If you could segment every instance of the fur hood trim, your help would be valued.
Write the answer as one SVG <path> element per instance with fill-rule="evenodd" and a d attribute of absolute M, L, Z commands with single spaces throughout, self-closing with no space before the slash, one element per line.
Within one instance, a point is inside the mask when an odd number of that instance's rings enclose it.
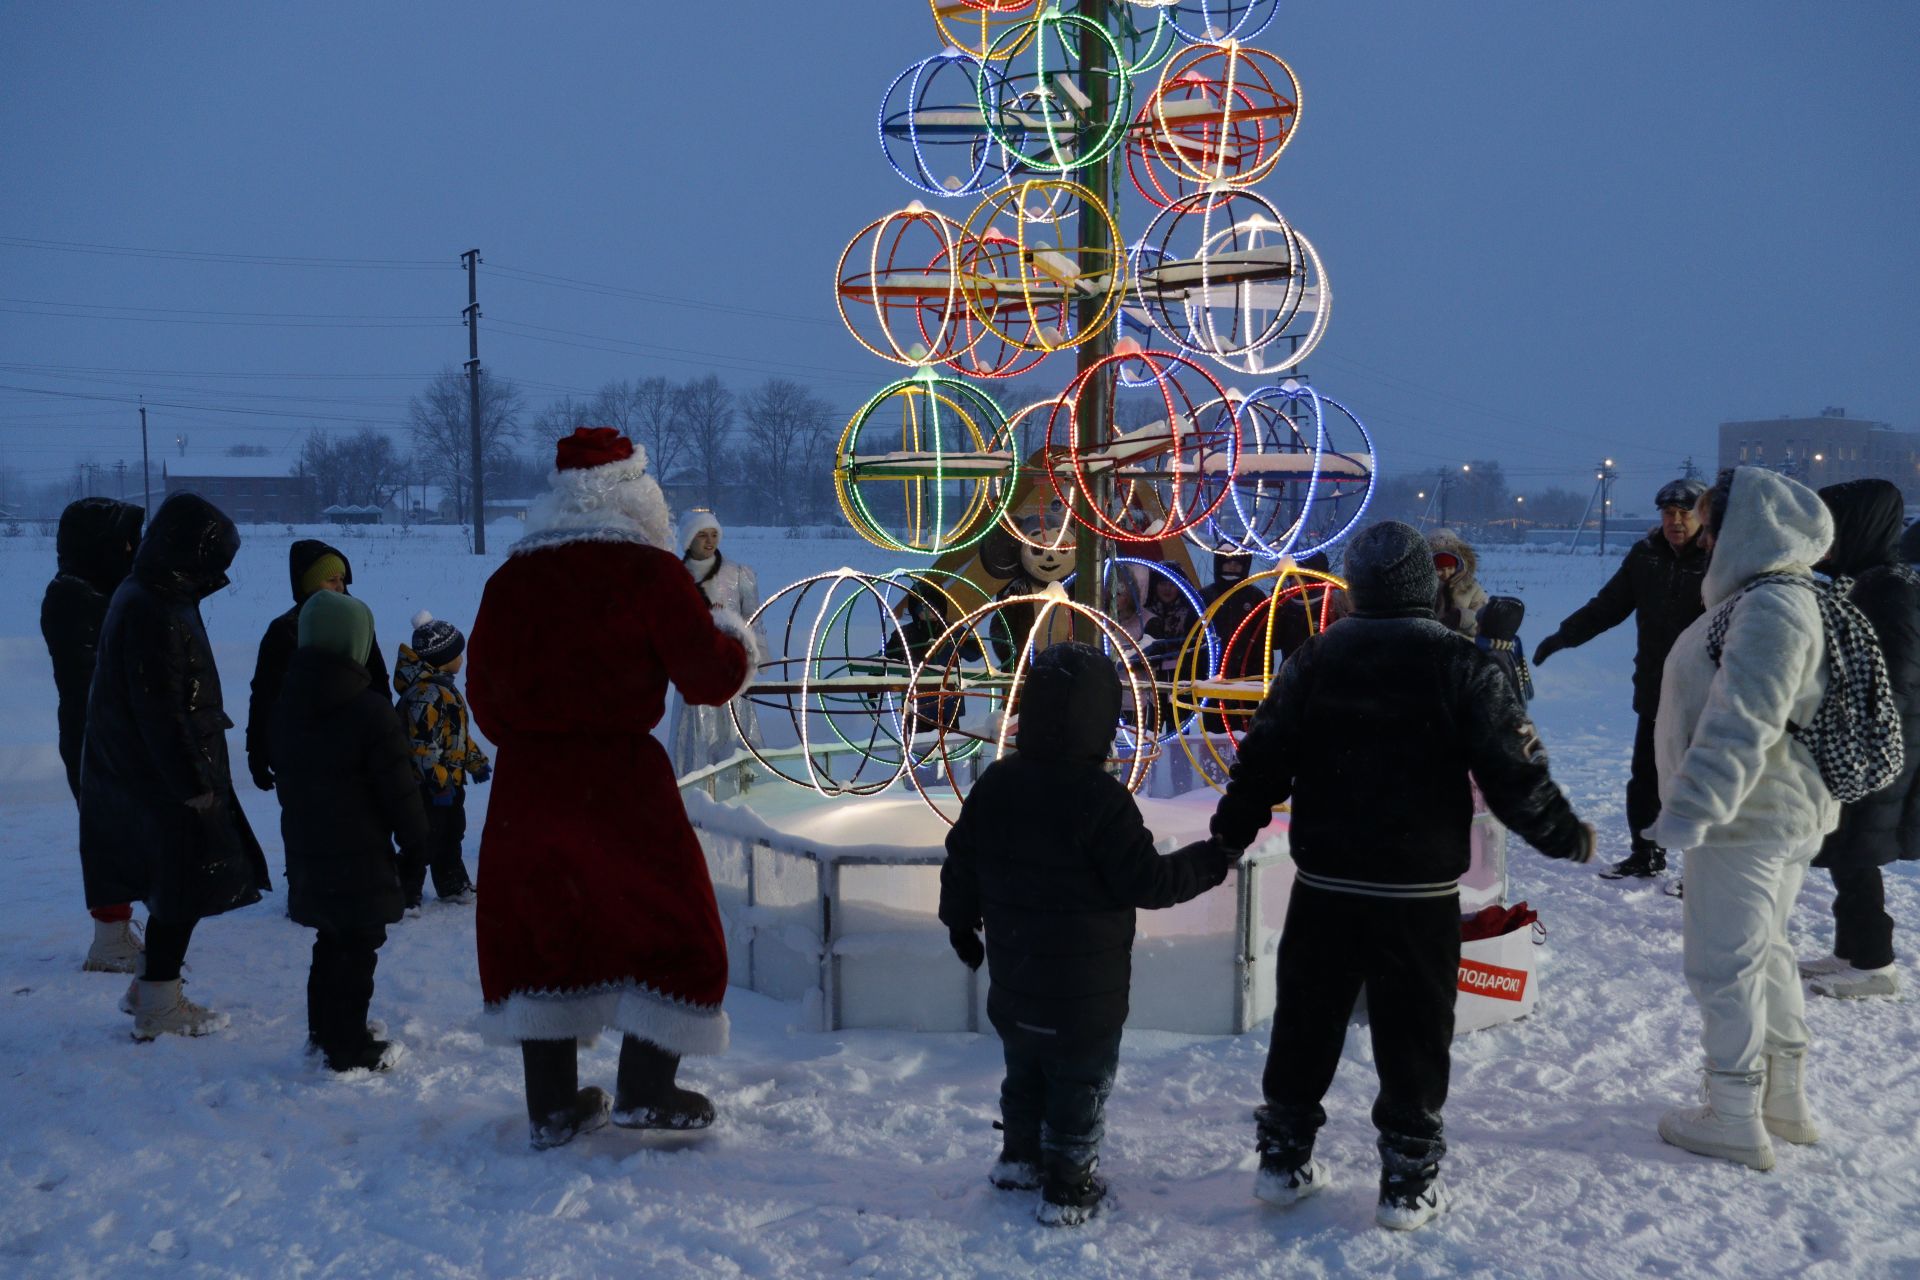
<path fill-rule="evenodd" d="M 514 546 L 514 553 L 578 541 L 637 541 L 679 555 L 673 541 L 673 520 L 662 491 L 647 470 L 646 450 L 636 445 L 632 457 L 597 467 L 550 472 L 548 492 L 537 498 L 528 512 L 527 534 Z"/>

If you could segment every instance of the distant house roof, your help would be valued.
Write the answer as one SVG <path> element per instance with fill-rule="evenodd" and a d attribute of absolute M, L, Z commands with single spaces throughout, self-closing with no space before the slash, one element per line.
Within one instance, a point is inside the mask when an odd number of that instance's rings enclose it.
<path fill-rule="evenodd" d="M 294 459 L 283 456 L 215 456 L 167 459 L 163 463 L 164 471 L 168 478 L 178 480 L 197 478 L 279 478 L 293 474 L 297 465 Z"/>
<path fill-rule="evenodd" d="M 357 515 L 377 515 L 383 513 L 384 508 L 376 505 L 333 504 L 322 509 L 322 515 L 348 514 Z"/>

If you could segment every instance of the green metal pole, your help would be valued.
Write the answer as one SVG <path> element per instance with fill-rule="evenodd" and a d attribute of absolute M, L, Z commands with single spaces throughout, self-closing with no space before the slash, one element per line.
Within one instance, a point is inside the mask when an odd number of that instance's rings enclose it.
<path fill-rule="evenodd" d="M 1110 477 L 1095 480 L 1092 492 L 1076 492 L 1074 498 L 1087 521 L 1077 531 L 1075 600 L 1099 609 L 1102 561 L 1108 557 L 1107 540 L 1096 536 L 1089 527 L 1094 512 L 1105 508 L 1113 487 Z M 1085 29 L 1080 36 L 1081 90 L 1091 102 L 1084 114 L 1077 144 L 1081 155 L 1102 131 L 1111 108 L 1107 45 Z M 1113 409 L 1113 379 L 1110 369 L 1090 380 L 1079 398 L 1074 438 L 1082 452 L 1096 449 L 1107 441 Z M 1078 238 L 1083 276 L 1118 270 L 1106 220 L 1097 209 L 1082 207 Z M 1101 324 L 1099 290 L 1079 299 L 1076 327 L 1081 333 L 1098 324 L 1098 333 L 1077 348 L 1077 372 L 1083 373 L 1113 352 L 1112 318 Z M 1079 182 L 1112 207 L 1114 150 L 1080 170 Z M 1107 30 L 1110 0 L 1079 0 L 1078 15 Z M 1098 642 L 1092 625 L 1081 618 L 1076 624 L 1076 637 L 1087 642 Z"/>

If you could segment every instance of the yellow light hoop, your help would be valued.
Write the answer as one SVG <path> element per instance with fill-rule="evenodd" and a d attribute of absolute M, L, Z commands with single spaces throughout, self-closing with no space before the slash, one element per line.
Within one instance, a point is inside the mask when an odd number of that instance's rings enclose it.
<path fill-rule="evenodd" d="M 869 223 L 849 242 L 836 267 L 835 303 L 846 329 L 867 351 L 894 363 L 914 366 L 960 359 L 985 336 L 984 332 L 960 323 L 968 314 L 961 278 L 969 255 L 962 251 L 969 234 L 963 224 L 915 202 Z M 924 257 L 916 252 L 902 253 L 907 235 L 919 228 L 936 236 L 939 248 Z M 862 316 L 871 313 L 884 346 L 864 336 L 849 310 L 850 302 Z M 905 343 L 895 333 L 892 315 L 901 310 L 909 311 L 918 323 Z M 926 321 L 930 315 L 935 323 L 929 332 Z"/>
<path fill-rule="evenodd" d="M 1348 587 L 1345 580 L 1332 574 L 1305 568 L 1288 559 L 1272 570 L 1251 575 L 1222 594 L 1204 613 L 1177 653 L 1169 700 L 1178 720 L 1198 712 L 1203 730 L 1201 739 L 1210 760 L 1203 760 L 1185 735 L 1180 744 L 1198 773 L 1216 790 L 1224 789 L 1219 779 L 1226 777 L 1238 752 L 1232 725 L 1250 719 L 1273 683 L 1273 631 L 1282 597 L 1297 589 L 1304 603 L 1313 584 L 1323 584 L 1322 609 L 1327 592 Z M 1213 670 L 1205 670 L 1210 655 L 1206 637 L 1222 607 L 1241 592 L 1271 581 L 1275 588 L 1255 610 L 1263 615 L 1255 623 L 1251 613 L 1234 636 L 1220 636 Z M 1235 652 L 1247 653 L 1241 646 L 1257 640 L 1260 663 L 1257 685 L 1247 676 L 1225 674 Z M 1307 604 L 1309 634 L 1317 632 L 1321 625 L 1314 606 Z M 1224 731 L 1208 728 L 1209 716 L 1225 724 Z M 1258 629 L 1249 635 L 1249 625 Z"/>
<path fill-rule="evenodd" d="M 1063 179 L 1033 179 L 988 195 L 970 214 L 965 229 L 983 254 L 979 266 L 966 274 L 961 284 L 970 311 L 979 322 L 1014 347 L 1051 353 L 1080 346 L 1111 325 L 1125 288 L 1125 253 L 1112 212 L 1090 189 Z M 1065 212 L 1051 222 L 1021 217 L 1017 211 L 1034 207 L 1053 208 L 1055 194 L 1064 194 L 1097 212 L 1106 229 L 1108 249 L 1065 244 L 1061 235 L 1048 239 L 1043 231 L 1077 229 L 1077 218 L 1071 224 Z M 1078 312 L 1080 302 L 1096 298 L 1100 307 L 1092 321 L 1082 324 Z M 1011 236 L 996 228 L 999 218 L 1006 215 L 1017 232 Z M 1050 312 L 1058 312 L 1058 326 L 1048 333 L 1047 319 Z"/>
<path fill-rule="evenodd" d="M 991 54 L 997 58 L 1010 59 L 1028 47 L 1037 28 L 1024 14 L 1033 7 L 1035 0 L 929 0 L 937 30 L 942 38 L 955 48 L 984 60 Z M 994 45 L 1007 32 L 1022 25 L 1030 29 L 1025 37 L 1010 42 L 1005 50 L 995 50 Z"/>
<path fill-rule="evenodd" d="M 930 655 L 944 649 L 963 631 L 981 634 L 980 620 L 1013 606 L 1032 606 L 1036 613 L 1026 641 L 1015 649 L 1010 670 L 998 671 L 990 656 L 987 667 L 998 675 L 1011 678 L 1003 693 L 1004 705 L 994 743 L 994 759 L 1004 757 L 1013 720 L 1006 709 L 1017 709 L 1032 654 L 1045 646 L 1032 643 L 1035 635 L 1053 633 L 1052 620 L 1060 613 L 1086 619 L 1100 633 L 1110 652 L 1122 655 L 1123 687 L 1123 714 L 1130 705 L 1136 718 L 1135 737 L 1151 744 L 1158 739 L 1159 690 L 1142 646 L 1125 629 L 1101 611 L 1072 600 L 1057 583 L 1042 591 L 1002 598 L 973 611 L 951 625 L 929 649 Z M 1129 791 L 1136 791 L 1145 782 L 1154 753 L 1144 749 L 1131 757 L 1122 780 Z M 919 776 L 909 775 L 913 786 L 930 808 L 950 825 L 956 820 L 928 792 Z M 916 667 L 912 680 L 917 688 L 932 658 Z M 948 765 L 948 780 L 959 797 L 958 779 Z M 946 760 L 950 754 L 943 747 L 928 755 Z M 946 689 L 946 672 L 953 668 L 949 658 L 939 688 Z M 1139 731 L 1150 716 L 1150 732 Z M 938 730 L 943 740 L 948 730 L 943 724 Z M 1066 636 L 1072 635 L 1069 621 Z"/>
<path fill-rule="evenodd" d="M 982 393 L 967 383 L 935 376 L 929 367 L 878 392 L 850 419 L 836 447 L 834 474 L 836 496 L 849 523 L 865 540 L 889 550 L 912 554 L 936 554 L 962 548 L 982 538 L 1011 500 L 1014 459 L 994 456 L 988 444 L 999 436 L 1000 410 Z M 904 537 L 897 537 L 882 525 L 858 489 L 862 484 L 900 483 L 907 526 Z M 892 400 L 901 404 L 900 447 L 877 454 L 860 454 L 861 437 L 880 408 Z M 969 486 L 949 519 L 946 486 L 952 482 Z M 971 448 L 955 449 L 948 444 L 943 431 L 943 426 Z"/>
<path fill-rule="evenodd" d="M 1189 47 L 1166 64 L 1151 102 L 1158 143 L 1146 149 L 1150 160 L 1156 158 L 1185 181 L 1243 187 L 1255 184 L 1270 173 L 1295 134 L 1301 106 L 1301 85 L 1289 64 L 1269 52 L 1232 40 Z M 1255 161 L 1247 168 L 1226 169 L 1236 128 L 1243 132 L 1252 125 Z M 1206 153 L 1210 136 L 1215 163 L 1210 167 L 1189 162 L 1190 155 Z M 1219 113 L 1196 114 L 1188 104 L 1213 99 Z M 1203 65 L 1216 58 L 1225 62 L 1218 70 Z M 1172 89 L 1190 94 L 1168 101 Z M 1288 87 L 1283 92 L 1271 71 Z M 1267 143 L 1269 128 L 1275 141 Z"/>

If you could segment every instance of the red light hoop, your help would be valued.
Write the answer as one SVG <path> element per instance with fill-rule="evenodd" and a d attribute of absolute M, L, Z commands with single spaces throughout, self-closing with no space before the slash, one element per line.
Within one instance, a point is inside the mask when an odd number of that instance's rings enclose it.
<path fill-rule="evenodd" d="M 978 327 L 962 323 L 968 316 L 961 273 L 969 256 L 964 250 L 967 230 L 958 222 L 915 203 L 868 224 L 848 245 L 837 268 L 836 303 L 845 327 L 865 349 L 893 363 L 911 365 L 958 360 L 984 335 Z"/>

